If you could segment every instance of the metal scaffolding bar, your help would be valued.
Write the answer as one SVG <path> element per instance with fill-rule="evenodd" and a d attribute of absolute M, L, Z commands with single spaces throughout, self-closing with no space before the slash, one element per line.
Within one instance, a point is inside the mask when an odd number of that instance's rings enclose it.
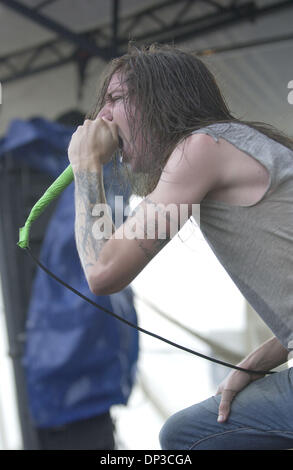
<path fill-rule="evenodd" d="M 178 1 L 172 0 L 166 0 L 122 18 L 118 14 L 120 5 L 118 0 L 112 0 L 112 19 L 111 23 L 89 31 L 80 35 L 73 33 L 59 24 L 22 5 L 18 0 L 0 0 L 1 2 L 10 6 L 17 7 L 19 12 L 26 12 L 26 16 L 33 18 L 39 23 L 40 18 L 49 29 L 59 32 L 60 37 L 37 46 L 0 57 L 0 81 L 4 84 L 73 62 L 78 62 L 84 51 L 90 58 L 94 56 L 109 60 L 114 56 L 118 56 L 126 52 L 131 31 L 135 31 L 138 25 L 142 26 L 144 21 L 152 19 L 151 27 L 145 28 L 145 32 L 135 35 L 134 40 L 139 43 L 182 41 L 201 35 L 206 35 L 212 31 L 221 29 L 230 25 L 247 21 L 254 21 L 262 16 L 293 7 L 292 0 L 277 1 L 263 7 L 257 7 L 256 3 L 252 1 L 240 4 L 234 0 L 225 9 L 218 1 L 206 2 L 214 9 L 213 13 L 191 16 L 191 10 L 195 3 L 199 4 L 200 0 L 183 0 L 178 10 Z M 163 15 L 167 7 L 174 8 L 173 17 L 167 22 Z M 235 50 L 235 44 L 225 47 L 226 52 L 230 48 Z M 36 58 L 43 58 L 42 64 L 37 64 Z M 26 65 L 21 65 L 24 58 Z M 161 13 L 162 17 L 159 25 L 160 15 Z M 256 44 L 264 41 L 258 40 Z M 269 40 L 274 42 L 274 37 Z M 189 18 L 185 19 L 188 13 Z M 59 57 L 55 58 L 58 52 Z"/>
<path fill-rule="evenodd" d="M 155 5 L 122 18 L 118 14 L 120 5 L 118 0 L 113 0 L 112 7 L 112 21 L 108 24 L 86 32 L 81 35 L 76 34 L 47 18 L 45 22 L 49 28 L 58 28 L 54 31 L 59 33 L 59 38 L 42 44 L 0 57 L 0 81 L 4 84 L 61 66 L 71 62 L 78 62 L 81 55 L 85 52 L 90 58 L 94 56 L 109 60 L 114 56 L 118 56 L 126 52 L 130 36 L 138 43 L 163 42 L 181 41 L 201 35 L 206 35 L 212 31 L 243 22 L 248 21 L 253 21 L 265 15 L 293 7 L 293 0 L 276 1 L 263 7 L 257 7 L 256 2 L 250 1 L 240 4 L 233 0 L 228 7 L 220 8 L 220 2 L 207 2 L 214 9 L 213 13 L 198 15 L 192 14 L 192 7 L 201 0 L 182 0 L 178 10 L 178 1 L 172 0 L 166 0 Z M 44 16 L 25 7 L 15 0 L 0 0 L 0 3 L 18 5 L 19 11 L 24 8 L 30 11 L 30 19 L 33 14 L 44 19 Z M 134 34 L 138 26 L 142 27 L 147 20 L 149 26 L 144 28 L 144 33 Z M 168 22 L 164 16 L 167 7 L 173 9 Z M 226 52 L 230 48 L 235 50 L 235 45 L 230 45 L 225 48 Z M 40 65 L 36 58 L 42 59 Z M 269 40 L 274 42 L 274 37 Z M 30 63 L 30 57 L 34 58 Z M 24 60 L 25 66 L 21 65 Z"/>
<path fill-rule="evenodd" d="M 33 9 L 26 6 L 22 3 L 17 0 L 0 0 L 0 3 L 4 4 L 7 7 L 24 16 L 30 20 L 57 34 L 59 36 L 78 46 L 79 49 L 86 51 L 89 55 L 102 57 L 103 58 L 109 58 L 104 56 L 104 51 L 91 41 L 84 38 L 83 35 L 74 33 L 67 28 L 46 16 Z"/>

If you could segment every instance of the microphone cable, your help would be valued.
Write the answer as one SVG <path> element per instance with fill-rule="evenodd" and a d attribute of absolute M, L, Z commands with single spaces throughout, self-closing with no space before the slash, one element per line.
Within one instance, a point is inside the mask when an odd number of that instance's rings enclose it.
<path fill-rule="evenodd" d="M 50 276 L 65 287 L 95 307 L 111 315 L 117 319 L 123 322 L 129 326 L 136 329 L 141 332 L 160 340 L 172 346 L 199 357 L 224 366 L 237 370 L 251 374 L 255 374 L 262 375 L 273 374 L 277 371 L 270 371 L 258 370 L 246 369 L 208 356 L 176 343 L 161 336 L 136 325 L 117 314 L 93 301 L 71 286 L 66 283 L 47 268 L 36 258 L 32 252 L 29 247 L 25 247 L 27 254 L 31 256 L 35 263 Z"/>

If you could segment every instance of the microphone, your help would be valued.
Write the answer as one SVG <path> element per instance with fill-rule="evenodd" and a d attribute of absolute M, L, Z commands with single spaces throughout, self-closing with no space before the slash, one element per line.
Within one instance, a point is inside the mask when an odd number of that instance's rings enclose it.
<path fill-rule="evenodd" d="M 43 195 L 32 208 L 24 226 L 19 229 L 19 240 L 17 245 L 22 248 L 28 248 L 29 244 L 29 236 L 31 224 L 37 219 L 50 203 L 52 201 L 61 194 L 69 184 L 73 181 L 74 177 L 73 170 L 70 164 L 49 187 Z M 122 138 L 118 134 L 118 146 L 120 150 L 120 163 L 124 162 L 123 161 L 123 142 Z"/>
<path fill-rule="evenodd" d="M 31 224 L 37 219 L 50 203 L 64 191 L 69 184 L 73 181 L 74 177 L 73 170 L 70 164 L 49 187 L 42 196 L 32 208 L 24 226 L 19 229 L 19 240 L 17 245 L 23 249 L 28 248 L 29 244 L 29 237 Z M 123 155 L 122 151 L 123 147 L 123 142 L 122 138 L 118 134 L 118 145 L 121 153 L 120 160 L 121 164 L 123 160 Z"/>
<path fill-rule="evenodd" d="M 73 181 L 74 177 L 73 170 L 70 164 L 49 187 L 42 196 L 32 208 L 24 226 L 19 229 L 19 240 L 17 245 L 23 249 L 28 248 L 29 244 L 29 234 L 31 225 L 41 214 L 52 201 L 61 194 L 69 184 Z"/>

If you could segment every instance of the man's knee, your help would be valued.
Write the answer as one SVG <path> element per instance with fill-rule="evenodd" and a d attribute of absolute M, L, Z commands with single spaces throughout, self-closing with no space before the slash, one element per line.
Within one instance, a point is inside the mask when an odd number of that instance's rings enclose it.
<path fill-rule="evenodd" d="M 186 420 L 185 409 L 170 416 L 164 424 L 160 431 L 159 435 L 159 439 L 162 450 L 172 450 L 188 448 L 186 437 L 186 429 L 187 425 Z"/>
<path fill-rule="evenodd" d="M 169 417 L 163 426 L 159 434 L 160 443 L 162 450 L 190 449 L 194 444 L 198 440 L 205 436 L 207 431 L 212 433 L 217 423 L 217 403 L 212 396 L 210 399 L 204 401 L 205 406 L 202 406 L 202 402 L 182 410 Z"/>
<path fill-rule="evenodd" d="M 176 449 L 177 435 L 177 431 L 175 426 L 174 425 L 174 416 L 171 416 L 164 424 L 160 431 L 159 435 L 159 439 L 162 451 L 163 450 L 171 450 Z"/>

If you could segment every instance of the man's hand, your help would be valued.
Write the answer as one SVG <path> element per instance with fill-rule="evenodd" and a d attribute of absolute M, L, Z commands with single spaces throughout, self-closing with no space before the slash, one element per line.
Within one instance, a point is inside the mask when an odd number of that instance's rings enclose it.
<path fill-rule="evenodd" d="M 218 417 L 218 422 L 222 422 L 226 421 L 230 413 L 231 404 L 236 395 L 249 384 L 263 376 L 259 374 L 251 374 L 244 372 L 235 370 L 230 373 L 223 381 L 218 387 L 216 394 L 217 395 L 221 394 L 221 401 L 219 406 Z"/>
<path fill-rule="evenodd" d="M 238 366 L 250 370 L 270 370 L 282 364 L 288 360 L 288 351 L 280 342 L 276 337 L 272 337 L 247 356 L 244 360 L 239 363 Z M 230 373 L 219 386 L 215 395 L 221 394 L 221 401 L 219 406 L 218 421 L 222 422 L 226 421 L 229 415 L 231 407 L 231 404 L 236 395 L 250 383 L 265 376 L 260 374 L 242 372 L 242 371 L 235 370 Z"/>
<path fill-rule="evenodd" d="M 86 120 L 82 126 L 78 126 L 71 139 L 68 150 L 68 155 L 73 171 L 84 169 L 93 171 L 99 168 L 100 166 L 109 162 L 118 146 L 118 130 L 117 125 L 105 118 L 98 117 L 94 121 L 90 120 Z"/>

